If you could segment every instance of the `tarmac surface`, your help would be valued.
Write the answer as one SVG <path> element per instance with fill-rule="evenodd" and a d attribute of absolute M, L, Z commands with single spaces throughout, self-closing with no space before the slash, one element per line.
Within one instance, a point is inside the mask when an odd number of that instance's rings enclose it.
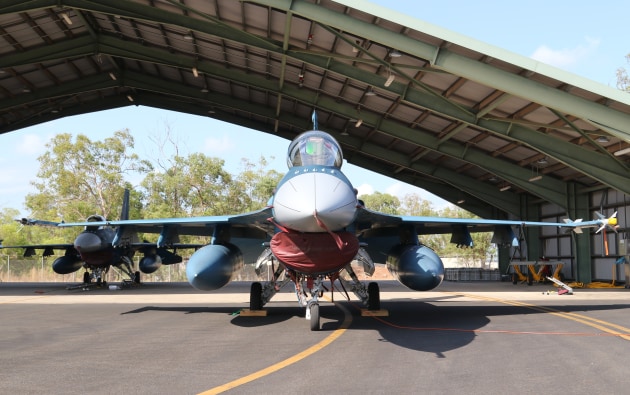
<path fill-rule="evenodd" d="M 238 313 L 248 307 L 250 283 L 238 282 L 212 293 L 199 292 L 185 283 L 147 283 L 127 289 L 66 290 L 63 283 L 0 283 L 0 394 L 196 394 L 200 393 L 261 394 L 387 394 L 530 394 L 553 393 L 590 394 L 596 393 L 627 394 L 630 376 L 627 354 L 630 350 L 630 289 L 575 289 L 573 295 L 560 295 L 552 284 L 514 285 L 510 282 L 445 282 L 436 290 L 424 293 L 409 291 L 392 281 L 380 281 L 382 306 L 390 315 L 382 317 L 361 316 L 361 306 L 353 295 L 348 302 L 342 293 L 334 292 L 334 303 L 329 300 L 320 303 L 322 330 L 312 332 L 290 289 L 281 293 L 265 306 L 267 317 L 245 317 Z"/>

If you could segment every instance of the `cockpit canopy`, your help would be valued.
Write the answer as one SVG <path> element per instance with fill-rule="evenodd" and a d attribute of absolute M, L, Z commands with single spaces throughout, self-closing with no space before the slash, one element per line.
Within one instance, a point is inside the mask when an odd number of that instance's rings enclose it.
<path fill-rule="evenodd" d="M 106 220 L 103 216 L 99 215 L 92 215 L 87 218 L 86 222 L 105 222 Z M 95 231 L 103 227 L 101 226 L 85 226 L 85 230 L 90 231 Z"/>
<path fill-rule="evenodd" d="M 330 166 L 341 168 L 343 157 L 341 148 L 337 141 L 330 135 L 322 131 L 312 130 L 303 133 L 296 137 L 289 146 L 287 162 L 289 168 L 296 166 L 309 166 L 313 165 Z"/>

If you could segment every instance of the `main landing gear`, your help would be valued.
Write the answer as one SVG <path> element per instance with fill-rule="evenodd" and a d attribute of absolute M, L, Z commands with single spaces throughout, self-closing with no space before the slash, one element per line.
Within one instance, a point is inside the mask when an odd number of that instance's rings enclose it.
<path fill-rule="evenodd" d="M 86 270 L 83 274 L 83 283 L 80 284 L 67 286 L 66 289 L 69 290 L 81 289 L 85 291 L 89 290 L 91 286 L 92 287 L 106 287 L 108 283 L 104 279 L 110 267 L 96 267 L 94 268 L 86 267 Z"/>
<path fill-rule="evenodd" d="M 289 273 L 288 278 L 282 281 L 269 281 L 264 286 L 259 282 L 255 282 L 251 284 L 250 293 L 250 311 L 258 311 L 262 310 L 264 305 L 285 285 L 289 282 L 293 282 L 295 286 L 295 291 L 298 302 L 300 306 L 305 308 L 305 317 L 309 322 L 311 331 L 319 331 L 321 328 L 321 322 L 319 298 L 323 296 L 324 292 L 328 290 L 324 284 L 328 276 L 320 275 L 316 277 L 308 277 L 302 276 L 298 277 L 297 273 Z M 337 276 L 345 293 L 347 289 L 354 293 L 363 303 L 369 311 L 375 311 L 380 310 L 380 291 L 378 283 L 374 282 L 370 282 L 367 287 L 362 283 L 358 279 L 352 270 L 348 268 L 348 272 L 353 280 L 349 281 Z"/>
<path fill-rule="evenodd" d="M 94 286 L 99 287 L 107 287 L 106 274 L 108 273 L 111 266 L 103 266 L 83 265 L 86 270 L 83 274 L 83 283 L 66 287 L 67 290 L 81 289 L 85 291 Z M 121 271 L 127 278 L 122 280 L 121 287 L 125 287 L 140 284 L 140 271 L 132 271 L 132 262 L 128 257 L 124 256 L 120 264 L 113 266 Z"/>

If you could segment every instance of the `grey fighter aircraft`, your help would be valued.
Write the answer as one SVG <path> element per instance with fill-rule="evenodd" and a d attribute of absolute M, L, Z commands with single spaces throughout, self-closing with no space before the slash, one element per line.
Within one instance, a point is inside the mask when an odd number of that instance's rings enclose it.
<path fill-rule="evenodd" d="M 23 248 L 25 257 L 33 256 L 39 248 L 43 251 L 43 256 L 50 256 L 54 254 L 54 250 L 65 250 L 65 255 L 55 259 L 52 265 L 53 270 L 59 274 L 70 274 L 84 267 L 83 283 L 69 286 L 68 289 L 82 288 L 86 289 L 91 286 L 103 286 L 107 285 L 105 280 L 107 272 L 113 267 L 121 271 L 125 275 L 121 285 L 140 284 L 140 272 L 148 274 L 155 272 L 161 265 L 168 265 L 182 262 L 182 257 L 176 254 L 177 249 L 188 248 L 198 248 L 202 246 L 198 244 L 185 244 L 173 243 L 170 247 L 174 252 L 164 247 L 158 248 L 155 243 L 139 242 L 136 233 L 130 232 L 130 228 L 103 225 L 106 221 L 101 215 L 91 215 L 85 222 L 84 229 L 76 238 L 72 244 L 53 244 L 31 245 L 3 246 L 0 241 L 0 248 Z M 24 225 L 43 226 L 63 226 L 63 222 L 56 222 L 24 218 L 17 220 Z M 125 190 L 120 220 L 129 220 L 129 190 Z M 133 258 L 136 252 L 144 254 L 139 263 L 139 271 L 134 271 Z"/>

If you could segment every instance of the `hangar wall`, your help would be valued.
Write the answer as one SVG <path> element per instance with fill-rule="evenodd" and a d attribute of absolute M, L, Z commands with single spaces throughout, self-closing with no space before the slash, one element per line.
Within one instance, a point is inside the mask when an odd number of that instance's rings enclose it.
<path fill-rule="evenodd" d="M 630 212 L 630 199 L 626 194 L 612 189 L 595 191 L 588 194 L 588 218 L 581 218 L 585 220 L 597 219 L 598 212 L 608 217 L 616 212 L 619 227 L 616 232 L 609 228 L 596 233 L 597 229 L 591 228 L 582 230 L 586 234 L 582 240 L 572 232 L 568 232 L 553 228 L 542 228 L 539 237 L 540 243 L 539 250 L 541 256 L 529 256 L 526 260 L 536 260 L 543 256 L 552 261 L 563 261 L 565 265 L 562 271 L 565 278 L 582 282 L 599 281 L 613 282 L 611 280 L 625 281 L 624 265 L 616 264 L 617 260 L 622 256 L 623 251 L 620 251 L 620 241 L 630 238 L 627 233 L 626 228 L 627 219 Z M 540 209 L 541 220 L 548 222 L 561 222 L 568 217 L 562 208 L 549 204 L 541 204 Z M 588 270 L 580 274 L 578 263 L 580 259 L 588 262 Z M 580 248 L 578 243 L 588 243 L 590 248 Z M 589 256 L 580 256 L 586 252 Z"/>

